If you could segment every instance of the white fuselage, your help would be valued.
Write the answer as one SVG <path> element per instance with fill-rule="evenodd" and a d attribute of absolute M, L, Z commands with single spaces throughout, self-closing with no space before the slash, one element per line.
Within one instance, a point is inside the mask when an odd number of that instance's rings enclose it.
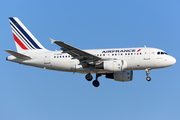
<path fill-rule="evenodd" d="M 17 17 L 10 17 L 9 20 L 11 28 L 17 51 L 17 52 L 10 50 L 4 50 L 13 56 L 6 57 L 6 60 L 26 65 L 47 69 L 59 71 L 71 72 L 86 73 L 85 77 L 87 81 L 91 81 L 94 77 L 90 73 L 96 73 L 95 80 L 92 81 L 93 86 L 98 87 L 100 84 L 98 80 L 98 77 L 105 75 L 106 78 L 112 79 L 123 82 L 128 81 L 132 81 L 133 77 L 133 70 L 146 70 L 146 80 L 149 81 L 151 80 L 149 70 L 154 69 L 162 68 L 170 66 L 176 63 L 176 59 L 166 53 L 162 50 L 154 48 L 143 47 L 139 48 L 126 48 L 106 49 L 102 49 L 82 50 L 66 43 L 62 41 L 59 41 L 51 39 L 51 43 L 54 43 L 59 46 L 62 51 L 50 51 L 43 47 L 41 44 L 33 35 L 23 24 Z"/>
<path fill-rule="evenodd" d="M 167 67 L 172 65 L 176 62 L 175 58 L 169 55 L 168 55 L 162 50 L 154 48 L 142 47 L 144 48 L 127 48 L 107 49 L 103 49 L 83 50 L 94 55 L 103 58 L 101 59 L 116 60 L 122 60 L 126 61 L 127 65 L 126 69 L 124 70 L 143 70 L 147 68 L 154 69 Z M 22 64 L 23 64 L 46 69 L 61 71 L 72 72 L 84 73 L 88 73 L 89 69 L 90 68 L 83 68 L 79 61 L 80 60 L 74 59 L 68 54 L 61 51 L 45 51 L 39 52 L 35 51 L 37 52 L 32 52 L 22 53 L 29 56 L 33 59 L 28 60 L 20 59 L 13 56 L 10 56 L 5 59 Z M 106 71 L 102 69 L 94 69 L 90 72 L 93 73 L 109 73 L 109 71 Z"/>

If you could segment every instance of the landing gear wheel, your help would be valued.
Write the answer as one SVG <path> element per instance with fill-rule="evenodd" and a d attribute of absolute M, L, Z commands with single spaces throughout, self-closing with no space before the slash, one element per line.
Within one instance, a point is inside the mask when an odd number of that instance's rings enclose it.
<path fill-rule="evenodd" d="M 147 82 L 148 81 L 151 81 L 151 77 L 146 77 Z"/>
<path fill-rule="evenodd" d="M 89 72 L 85 77 L 87 81 L 91 81 L 93 78 L 91 74 Z"/>
<path fill-rule="evenodd" d="M 100 84 L 98 80 L 94 80 L 92 83 L 94 87 L 98 87 Z"/>

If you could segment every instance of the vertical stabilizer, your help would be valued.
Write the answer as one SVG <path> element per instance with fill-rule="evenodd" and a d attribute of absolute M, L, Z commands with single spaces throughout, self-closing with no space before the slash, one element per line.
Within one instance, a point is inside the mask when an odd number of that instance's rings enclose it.
<path fill-rule="evenodd" d="M 29 51 L 33 52 L 34 51 L 38 51 L 36 50 L 41 51 L 47 51 L 39 42 L 32 34 L 23 24 L 18 18 L 14 17 L 10 17 L 9 19 L 11 28 L 12 30 L 12 32 L 16 46 L 17 50 L 17 52 L 22 53 Z"/>

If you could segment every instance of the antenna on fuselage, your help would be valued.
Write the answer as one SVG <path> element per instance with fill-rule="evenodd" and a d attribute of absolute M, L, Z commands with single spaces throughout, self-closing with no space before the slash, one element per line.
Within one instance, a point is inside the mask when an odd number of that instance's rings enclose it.
<path fill-rule="evenodd" d="M 146 45 L 143 46 L 146 48 Z"/>

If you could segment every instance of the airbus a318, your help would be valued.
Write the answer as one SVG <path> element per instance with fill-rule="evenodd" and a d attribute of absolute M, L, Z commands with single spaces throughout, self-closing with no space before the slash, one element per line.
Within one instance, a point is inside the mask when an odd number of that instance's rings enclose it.
<path fill-rule="evenodd" d="M 151 48 L 144 46 L 145 47 L 127 48 L 104 49 L 100 49 L 82 50 L 61 41 L 58 41 L 51 39 L 51 43 L 57 44 L 61 49 L 61 51 L 50 51 L 43 47 L 40 43 L 32 34 L 23 24 L 18 18 L 14 17 L 9 18 L 11 28 L 17 50 L 17 52 L 10 50 L 4 50 L 12 55 L 7 57 L 6 56 L 6 60 L 30 66 L 37 67 L 45 69 L 60 71 L 78 73 L 82 73 L 86 74 L 84 78 L 88 81 L 92 81 L 93 86 L 98 87 L 100 84 L 98 80 L 98 77 L 105 75 L 106 78 L 113 79 L 116 81 L 126 82 L 127 81 L 132 81 L 133 77 L 133 70 L 145 70 L 146 74 L 146 80 L 149 81 L 151 80 L 149 70 L 163 68 L 176 64 L 176 59 L 168 54 L 164 51 L 160 49 L 155 48 Z M 92 74 L 95 73 L 96 75 L 94 81 Z"/>

